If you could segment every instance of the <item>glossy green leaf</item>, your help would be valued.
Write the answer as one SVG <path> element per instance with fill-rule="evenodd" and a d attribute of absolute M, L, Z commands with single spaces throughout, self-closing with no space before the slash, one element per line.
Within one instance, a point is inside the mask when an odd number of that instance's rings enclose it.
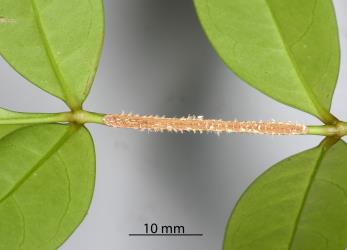
<path fill-rule="evenodd" d="M 275 165 L 256 180 L 242 196 L 233 212 L 228 225 L 225 237 L 224 250 L 247 249 L 268 250 L 272 249 L 319 250 L 341 250 L 347 248 L 347 146 L 344 142 L 340 141 L 327 150 L 327 145 L 330 141 L 326 141 L 318 147 L 293 156 Z"/>
<path fill-rule="evenodd" d="M 0 24 L 0 54 L 22 75 L 42 89 L 62 99 L 72 108 L 79 108 L 87 96 L 91 87 L 98 64 L 103 41 L 103 5 L 102 0 L 90 0 L 86 1 L 72 0 L 0 0 L 0 16 L 2 20 Z"/>
<path fill-rule="evenodd" d="M 331 0 L 246 0 L 194 0 L 198 15 L 204 29 L 212 44 L 226 64 L 237 74 L 248 83 L 259 90 L 277 100 L 312 114 L 326 122 L 330 122 L 335 119 L 328 112 L 335 87 L 339 68 L 339 49 L 338 34 L 335 15 Z"/>
<path fill-rule="evenodd" d="M 68 126 L 56 124 L 57 125 L 44 125 L 30 126 L 19 129 L 0 137 L 0 249 L 24 249 L 28 250 L 47 249 L 57 249 L 71 234 L 80 223 L 88 211 L 94 188 L 95 168 L 95 158 L 93 142 L 87 130 L 83 127 Z M 0 125 L 0 132 L 5 129 L 11 127 Z"/>
<path fill-rule="evenodd" d="M 11 118 L 19 118 L 24 114 L 26 113 L 23 113 L 12 111 L 8 109 L 2 108 L 0 108 L 0 120 Z M 35 114 L 34 112 L 33 114 Z"/>
<path fill-rule="evenodd" d="M 0 140 L 7 135 L 11 133 L 16 131 L 17 130 L 22 128 L 26 126 L 24 125 L 0 125 Z"/>

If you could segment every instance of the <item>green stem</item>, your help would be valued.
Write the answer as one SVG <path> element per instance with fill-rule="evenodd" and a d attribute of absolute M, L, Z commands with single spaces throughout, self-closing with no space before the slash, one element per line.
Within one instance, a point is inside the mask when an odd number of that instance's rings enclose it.
<path fill-rule="evenodd" d="M 3 119 L 0 112 L 0 125 L 4 125 L 27 124 L 36 124 L 59 123 L 79 123 L 77 124 L 91 123 L 104 124 L 103 120 L 104 114 L 92 113 L 94 112 L 80 111 L 48 114 L 44 113 L 22 113 L 9 111 L 5 111 Z"/>
<path fill-rule="evenodd" d="M 333 136 L 337 134 L 337 130 L 336 126 L 332 125 L 325 125 L 321 126 L 308 126 L 308 133 L 306 134 L 313 135 L 318 135 L 329 136 Z"/>
<path fill-rule="evenodd" d="M 335 125 L 331 125 L 313 126 L 308 126 L 308 133 L 306 134 L 313 135 L 333 136 L 335 137 L 342 137 L 346 135 L 347 135 L 347 123 L 345 122 L 338 121 Z"/>
<path fill-rule="evenodd" d="M 27 113 L 11 113 L 4 118 L 0 118 L 0 125 L 4 125 L 25 124 L 32 124 L 51 123 L 68 122 L 68 113 L 45 114 Z"/>
<path fill-rule="evenodd" d="M 104 118 L 105 114 L 103 114 L 92 112 L 85 111 L 81 110 L 82 111 L 78 111 L 69 113 L 71 118 L 71 122 L 74 122 L 82 124 L 87 123 L 92 123 L 101 124 L 105 125 L 103 118 Z"/>

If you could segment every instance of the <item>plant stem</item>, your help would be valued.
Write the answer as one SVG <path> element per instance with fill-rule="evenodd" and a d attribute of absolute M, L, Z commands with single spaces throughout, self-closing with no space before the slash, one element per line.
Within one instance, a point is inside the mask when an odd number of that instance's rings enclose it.
<path fill-rule="evenodd" d="M 60 113 L 54 113 L 50 114 L 44 113 L 22 113 L 9 111 L 5 111 L 4 114 L 0 113 L 0 125 L 4 125 L 27 124 L 36 124 L 59 123 L 75 123 L 79 124 L 90 123 L 104 124 L 103 120 L 104 114 L 100 114 L 91 112 L 83 111 L 76 111 Z"/>
<path fill-rule="evenodd" d="M 255 122 L 257 121 L 227 121 L 211 119 L 205 119 L 201 116 L 191 116 L 179 118 L 170 118 L 155 116 L 143 116 L 123 113 L 123 114 L 106 115 L 103 120 L 104 120 L 105 124 L 111 127 L 122 128 L 128 128 L 152 132 L 182 132 L 180 133 L 189 132 L 198 132 L 202 133 L 205 132 L 209 133 L 213 132 L 218 134 L 221 133 L 242 133 L 259 134 L 282 135 L 292 135 L 307 134 L 307 127 L 304 125 L 284 122 L 266 121 Z"/>
<path fill-rule="evenodd" d="M 338 132 L 336 126 L 332 125 L 324 125 L 320 126 L 308 126 L 308 133 L 306 134 L 313 135 L 318 135 L 329 136 L 333 136 L 337 135 Z"/>
<path fill-rule="evenodd" d="M 33 124 L 62 123 L 73 123 L 78 124 L 93 123 L 105 125 L 112 127 L 137 129 L 142 131 L 145 130 L 155 132 L 162 132 L 166 131 L 173 132 L 214 132 L 218 134 L 223 132 L 230 133 L 272 134 L 273 135 L 318 135 L 332 137 L 341 137 L 347 135 L 347 123 L 338 121 L 333 125 L 309 126 L 284 122 L 264 121 L 257 122 L 253 121 L 228 121 L 209 119 L 204 119 L 201 117 L 190 116 L 181 118 L 170 118 L 155 116 L 144 116 L 129 114 L 120 114 L 108 115 L 80 110 L 68 112 L 47 114 L 48 113 L 21 113 L 4 110 L 2 113 L 0 109 L 0 125 L 7 125 L 24 124 L 28 125 Z"/>
<path fill-rule="evenodd" d="M 306 134 L 314 135 L 333 136 L 338 137 L 342 137 L 346 135 L 347 135 L 347 123 L 345 122 L 338 121 L 335 125 L 331 125 L 313 126 L 308 126 L 308 133 Z"/>
<path fill-rule="evenodd" d="M 68 120 L 69 113 L 63 113 L 47 114 L 25 113 L 15 113 L 13 112 L 3 118 L 2 119 L 0 115 L 0 125 L 9 125 L 30 124 L 35 124 L 52 123 L 69 122 L 69 118 Z"/>

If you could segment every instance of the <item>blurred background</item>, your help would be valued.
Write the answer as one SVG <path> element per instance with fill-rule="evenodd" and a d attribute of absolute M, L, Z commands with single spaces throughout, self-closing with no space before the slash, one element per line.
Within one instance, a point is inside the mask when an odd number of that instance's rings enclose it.
<path fill-rule="evenodd" d="M 190 250 L 202 250 L 221 249 L 226 222 L 237 200 L 251 182 L 267 168 L 286 157 L 317 145 L 322 138 L 314 136 L 301 136 L 285 137 L 238 135 L 151 134 L 123 129 L 113 129 L 97 125 L 87 125 L 94 137 L 97 156 L 97 175 L 95 193 L 88 216 L 77 230 L 60 249 L 67 250 L 113 250 L 117 249 L 128 250 L 140 249 L 167 250 L 185 249 Z M 85 105 L 87 110 L 105 113 L 129 112 L 183 117 L 189 114 L 203 115 L 207 118 L 250 120 L 265 120 L 270 119 L 315 124 L 320 123 L 316 118 L 276 102 L 246 85 L 224 66 L 207 41 L 198 22 L 192 1 L 182 0 L 105 0 L 106 20 L 106 31 L 105 44 L 100 66 L 92 91 Z M 36 112 L 59 112 L 67 110 L 63 103 L 31 85 L 0 59 L 0 106 L 14 110 Z M 342 55 L 341 70 L 332 108 L 333 113 L 343 120 L 347 120 L 347 70 L 346 66 L 347 2 L 343 0 L 334 0 L 339 23 Z M 187 233 L 203 233 L 203 237 L 159 238 L 129 237 L 128 233 L 144 233 L 144 223 L 163 225 L 184 225 Z"/>

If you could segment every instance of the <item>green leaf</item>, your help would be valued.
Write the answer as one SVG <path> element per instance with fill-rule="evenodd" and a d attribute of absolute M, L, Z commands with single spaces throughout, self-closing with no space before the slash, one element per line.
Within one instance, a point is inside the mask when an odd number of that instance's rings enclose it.
<path fill-rule="evenodd" d="M 224 250 L 235 249 L 255 249 L 259 250 L 280 249 L 313 249 L 317 250 L 324 249 L 338 250 L 345 249 L 347 244 L 347 146 L 342 140 L 328 149 L 330 141 L 325 141 L 318 147 L 293 156 L 275 165 L 256 180 L 242 196 L 233 212 L 228 225 L 225 237 Z"/>
<path fill-rule="evenodd" d="M 0 125 L 0 140 L 7 135 L 17 130 L 26 126 L 27 125 Z"/>
<path fill-rule="evenodd" d="M 95 158 L 93 142 L 87 130 L 83 127 L 79 127 L 55 124 L 57 125 L 43 125 L 31 126 L 19 129 L 0 138 L 0 249 L 10 250 L 15 249 L 57 249 L 71 234 L 80 223 L 88 211 L 94 189 L 95 167 Z M 0 126 L 2 132 L 4 126 Z"/>
<path fill-rule="evenodd" d="M 261 0 L 194 0 L 198 15 L 202 25 L 210 41 L 220 56 L 229 67 L 244 80 L 257 89 L 269 96 L 281 102 L 312 114 L 326 122 L 331 122 L 335 119 L 329 112 L 332 96 L 335 88 L 339 67 L 339 49 L 338 34 L 335 15 L 331 0 Z"/>
<path fill-rule="evenodd" d="M 103 33 L 104 25 L 102 0 L 90 0 L 86 1 L 74 0 L 23 0 L 19 1 L 7 0 L 0 0 L 0 16 L 2 20 L 0 24 L 0 54 L 21 74 L 33 83 L 44 90 L 62 99 L 73 109 L 79 109 L 90 90 L 98 64 L 103 41 Z"/>

